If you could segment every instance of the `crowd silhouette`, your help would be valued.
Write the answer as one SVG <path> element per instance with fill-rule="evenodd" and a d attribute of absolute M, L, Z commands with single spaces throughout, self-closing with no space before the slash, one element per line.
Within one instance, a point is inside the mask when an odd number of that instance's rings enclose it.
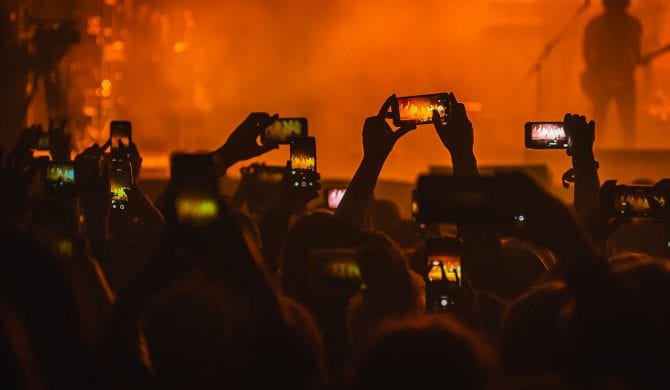
<path fill-rule="evenodd" d="M 472 209 L 477 199 L 486 199 L 485 208 L 454 219 L 424 221 L 403 219 L 395 203 L 372 196 L 381 171 L 397 140 L 416 127 L 412 125 L 390 126 L 388 114 L 396 96 L 390 96 L 378 113 L 363 120 L 363 158 L 336 208 L 307 206 L 322 190 L 315 174 L 316 186 L 292 186 L 291 168 L 253 164 L 243 169 L 237 192 L 230 198 L 218 194 L 217 183 L 233 165 L 279 147 L 274 143 L 260 144 L 258 138 L 279 116 L 253 112 L 233 130 L 223 145 L 207 154 L 173 156 L 172 178 L 159 196 L 152 200 L 140 189 L 141 155 L 135 143 L 116 140 L 120 152 L 110 156 L 110 143 L 92 145 L 70 161 L 69 139 L 62 126 L 24 128 L 13 149 L 2 154 L 0 297 L 1 388 L 43 389 L 48 388 L 275 388 L 279 389 L 484 388 L 670 388 L 670 230 L 670 211 L 663 200 L 647 213 L 616 213 L 624 188 L 608 181 L 601 185 L 594 151 L 595 123 L 580 115 L 566 114 L 564 122 L 574 174 L 574 204 L 565 206 L 522 173 L 506 173 L 487 178 L 496 188 L 493 198 L 461 197 Z M 482 184 L 473 150 L 474 130 L 463 104 L 451 93 L 446 121 L 434 110 L 431 123 L 451 159 L 455 183 Z M 74 191 L 48 185 L 48 164 L 69 163 L 74 173 Z M 110 187 L 111 164 L 118 160 L 127 161 L 133 178 L 125 188 Z M 419 215 L 430 213 L 422 199 L 461 189 L 456 185 L 418 196 Z M 450 237 L 455 252 L 434 252 L 432 241 Z M 33 154 L 47 133 L 51 158 Z M 125 193 L 124 209 L 112 208 L 112 194 Z M 314 156 L 304 155 L 298 168 L 314 167 Z M 658 197 L 665 186 L 647 187 Z"/>

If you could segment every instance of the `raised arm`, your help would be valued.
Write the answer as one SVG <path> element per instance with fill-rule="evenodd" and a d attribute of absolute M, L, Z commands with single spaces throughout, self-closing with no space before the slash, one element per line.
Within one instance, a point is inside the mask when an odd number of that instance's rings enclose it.
<path fill-rule="evenodd" d="M 412 125 L 402 126 L 394 132 L 386 121 L 387 114 L 395 95 L 391 95 L 385 102 L 376 116 L 368 117 L 365 122 L 362 134 L 364 154 L 363 158 L 355 174 L 350 182 L 346 192 L 335 213 L 336 217 L 355 227 L 363 227 L 376 183 L 386 159 L 398 139 L 416 127 Z"/>

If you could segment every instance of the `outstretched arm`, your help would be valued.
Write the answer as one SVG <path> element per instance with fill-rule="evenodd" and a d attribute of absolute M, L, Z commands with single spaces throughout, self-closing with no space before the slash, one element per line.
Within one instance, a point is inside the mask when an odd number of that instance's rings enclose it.
<path fill-rule="evenodd" d="M 355 174 L 350 182 L 346 192 L 335 213 L 336 217 L 355 227 L 363 227 L 376 183 L 382 168 L 387 157 L 398 139 L 416 127 L 412 125 L 402 126 L 394 132 L 386 122 L 386 115 L 395 96 L 395 94 L 387 99 L 377 115 L 366 119 L 363 130 L 363 142 L 364 156 Z"/>
<path fill-rule="evenodd" d="M 251 113 L 230 135 L 224 144 L 219 148 L 211 153 L 212 158 L 217 174 L 221 176 L 225 175 L 227 169 L 234 164 L 240 161 L 246 160 L 260 155 L 278 147 L 277 145 L 258 145 L 257 139 L 261 132 L 276 120 L 278 116 L 277 114 L 271 116 L 266 113 Z"/>

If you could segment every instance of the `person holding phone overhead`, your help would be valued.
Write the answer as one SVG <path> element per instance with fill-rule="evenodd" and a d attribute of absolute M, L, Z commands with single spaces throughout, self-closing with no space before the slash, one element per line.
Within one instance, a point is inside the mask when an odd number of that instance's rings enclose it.
<path fill-rule="evenodd" d="M 583 54 L 586 65 L 586 69 L 582 76 L 582 88 L 592 104 L 593 116 L 602 130 L 610 101 L 614 100 L 616 104 L 620 122 L 629 142 L 634 140 L 637 105 L 634 71 L 637 65 L 642 63 L 641 50 L 641 42 L 642 26 L 639 20 L 626 12 L 631 0 L 603 0 L 605 12 L 589 21 L 585 29 L 583 44 Z"/>

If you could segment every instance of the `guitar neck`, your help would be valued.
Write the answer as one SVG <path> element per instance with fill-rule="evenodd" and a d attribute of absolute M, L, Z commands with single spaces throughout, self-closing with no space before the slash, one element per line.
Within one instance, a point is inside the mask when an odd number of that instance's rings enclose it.
<path fill-rule="evenodd" d="M 640 64 L 646 64 L 650 62 L 659 56 L 669 51 L 670 51 L 670 44 L 669 44 L 647 54 L 640 59 Z"/>

